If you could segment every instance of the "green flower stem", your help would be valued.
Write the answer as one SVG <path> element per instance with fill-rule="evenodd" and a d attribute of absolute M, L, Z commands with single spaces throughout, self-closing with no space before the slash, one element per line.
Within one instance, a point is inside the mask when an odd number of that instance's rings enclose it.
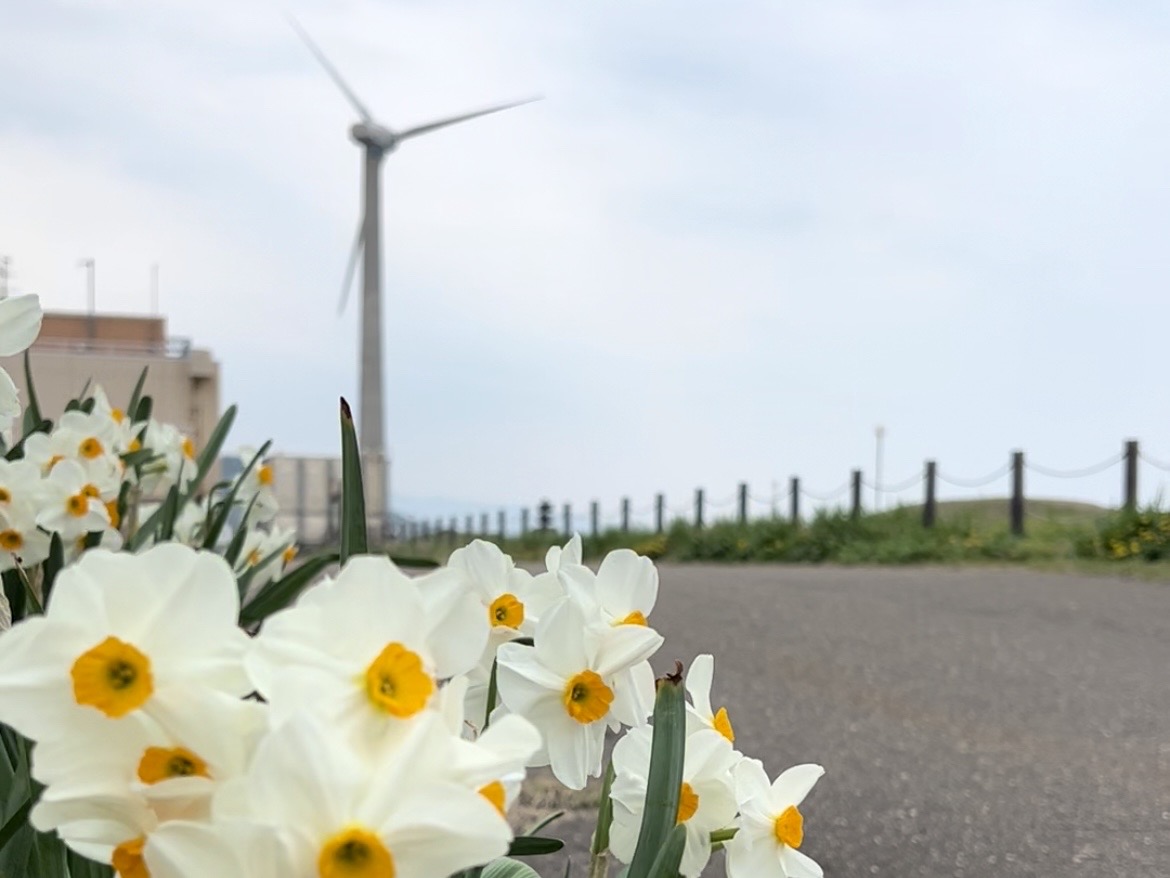
<path fill-rule="evenodd" d="M 724 843 L 732 839 L 738 831 L 738 828 L 732 827 L 715 831 L 710 834 L 710 840 L 712 844 Z"/>
<path fill-rule="evenodd" d="M 491 715 L 495 708 L 497 703 L 498 693 L 497 672 L 498 668 L 498 662 L 494 659 L 490 675 L 485 714 L 483 725 L 480 733 L 486 730 L 490 724 Z"/>
<path fill-rule="evenodd" d="M 598 810 L 598 820 L 591 846 L 591 856 L 589 878 L 605 878 L 608 873 L 608 853 L 609 833 L 612 821 L 612 801 L 610 794 L 615 775 L 611 757 L 607 763 L 601 793 L 601 799 Z"/>

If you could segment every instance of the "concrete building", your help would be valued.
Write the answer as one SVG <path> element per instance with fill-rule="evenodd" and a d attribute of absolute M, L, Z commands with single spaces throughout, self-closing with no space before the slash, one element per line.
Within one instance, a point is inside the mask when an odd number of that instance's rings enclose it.
<path fill-rule="evenodd" d="M 143 392 L 153 398 L 153 418 L 174 424 L 192 439 L 197 449 L 203 448 L 221 413 L 220 406 L 219 367 L 209 351 L 194 348 L 188 339 L 168 337 L 164 317 L 54 312 L 45 313 L 41 333 L 29 351 L 33 381 L 42 413 L 51 420 L 57 418 L 69 400 L 78 396 L 88 380 L 102 386 L 114 407 L 126 406 L 143 367 L 149 367 Z M 21 356 L 0 359 L 0 365 L 11 375 L 20 392 L 22 407 L 29 400 Z"/>

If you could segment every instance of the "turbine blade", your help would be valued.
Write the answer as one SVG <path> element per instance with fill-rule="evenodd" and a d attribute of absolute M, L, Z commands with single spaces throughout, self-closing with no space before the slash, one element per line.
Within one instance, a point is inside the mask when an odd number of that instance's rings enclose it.
<path fill-rule="evenodd" d="M 364 213 L 359 222 L 357 232 L 352 250 L 351 250 L 344 277 L 338 311 L 339 316 L 344 312 L 350 290 L 352 286 L 358 260 L 363 248 Z"/>
<path fill-rule="evenodd" d="M 537 101 L 542 100 L 541 96 L 512 102 L 487 108 L 413 127 L 401 132 L 396 132 L 396 137 L 401 140 L 431 132 L 449 126 Z"/>
<path fill-rule="evenodd" d="M 344 80 L 338 71 L 295 18 L 290 14 L 286 16 L 291 25 L 326 72 L 343 93 L 365 122 L 373 122 L 371 114 Z"/>

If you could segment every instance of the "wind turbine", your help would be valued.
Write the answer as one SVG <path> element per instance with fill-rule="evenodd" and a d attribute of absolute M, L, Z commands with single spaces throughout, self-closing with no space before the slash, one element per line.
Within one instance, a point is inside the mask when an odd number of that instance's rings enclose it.
<path fill-rule="evenodd" d="M 539 100 L 535 97 L 475 110 L 397 131 L 377 122 L 322 51 L 295 19 L 289 16 L 290 23 L 313 55 L 359 115 L 359 121 L 351 126 L 349 136 L 365 150 L 363 173 L 363 205 L 356 238 L 347 264 L 338 313 L 344 310 L 359 254 L 363 255 L 359 359 L 360 382 L 358 431 L 360 449 L 371 475 L 381 472 L 387 463 L 384 435 L 381 306 L 382 289 L 380 212 L 381 208 L 380 172 L 382 160 L 403 141 L 450 126 Z M 372 499 L 370 487 L 378 486 L 377 497 L 385 499 L 376 507 L 382 527 L 388 516 L 388 478 L 367 480 L 367 496 Z"/>

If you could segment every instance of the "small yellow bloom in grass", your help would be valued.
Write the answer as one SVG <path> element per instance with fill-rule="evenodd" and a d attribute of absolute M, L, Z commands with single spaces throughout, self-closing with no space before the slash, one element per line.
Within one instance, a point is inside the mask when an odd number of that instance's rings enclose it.
<path fill-rule="evenodd" d="M 153 683 L 149 658 L 132 645 L 111 636 L 78 657 L 71 669 L 74 696 L 76 703 L 95 707 L 109 717 L 119 718 L 140 707 L 148 700 L 153 692 Z"/>
<path fill-rule="evenodd" d="M 501 816 L 506 816 L 506 792 L 504 786 L 500 781 L 496 780 L 480 788 L 478 792 L 494 806 Z"/>
<path fill-rule="evenodd" d="M 19 531 L 11 529 L 0 531 L 0 549 L 10 552 L 14 552 L 20 550 L 23 545 L 23 536 Z"/>
<path fill-rule="evenodd" d="M 524 604 L 511 593 L 504 593 L 494 600 L 489 609 L 489 622 L 494 627 L 507 627 L 515 629 L 519 629 L 525 618 Z"/>
<path fill-rule="evenodd" d="M 699 804 L 699 797 L 690 784 L 685 781 L 681 784 L 678 809 L 676 819 L 676 823 L 683 823 L 690 819 L 697 812 Z"/>
<path fill-rule="evenodd" d="M 434 681 L 424 668 L 421 656 L 398 643 L 389 643 L 368 667 L 365 677 L 367 694 L 373 706 L 400 718 L 410 717 L 424 709 L 434 690 Z"/>
<path fill-rule="evenodd" d="M 352 827 L 337 833 L 328 839 L 322 847 L 318 859 L 318 875 L 322 878 L 394 878 L 396 872 L 392 855 L 378 836 L 361 827 Z"/>
<path fill-rule="evenodd" d="M 794 849 L 799 848 L 803 840 L 803 818 L 796 805 L 790 805 L 780 814 L 774 820 L 773 832 L 777 842 Z"/>
<path fill-rule="evenodd" d="M 144 783 L 153 784 L 173 778 L 197 776 L 206 778 L 210 776 L 206 762 L 193 752 L 183 747 L 168 748 L 160 747 L 148 747 L 140 760 L 137 771 L 138 777 Z"/>
<path fill-rule="evenodd" d="M 570 679 L 564 689 L 563 702 L 567 712 L 576 721 L 583 724 L 592 723 L 606 715 L 614 698 L 613 693 L 598 674 L 590 670 L 584 670 Z"/>
<path fill-rule="evenodd" d="M 129 841 L 119 844 L 115 849 L 112 856 L 111 864 L 120 878 L 150 878 L 150 874 L 143 857 L 143 850 L 145 843 L 145 837 L 138 837 Z"/>
<path fill-rule="evenodd" d="M 734 743 L 735 739 L 734 731 L 727 711 L 725 707 L 720 707 L 714 717 L 712 726 L 730 742 Z"/>
<path fill-rule="evenodd" d="M 632 625 L 647 626 L 648 622 L 646 617 L 641 611 L 635 610 L 619 621 L 614 623 L 616 625 Z"/>

